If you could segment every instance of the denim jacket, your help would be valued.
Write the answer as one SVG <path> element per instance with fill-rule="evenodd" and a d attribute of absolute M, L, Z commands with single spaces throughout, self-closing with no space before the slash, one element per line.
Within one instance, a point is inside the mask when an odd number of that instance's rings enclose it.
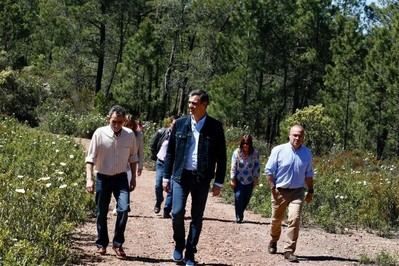
<path fill-rule="evenodd" d="M 200 132 L 198 147 L 197 171 L 200 178 L 209 183 L 215 176 L 215 183 L 223 184 L 226 172 L 226 146 L 224 132 L 221 122 L 207 115 L 204 125 Z M 165 162 L 164 179 L 170 179 L 173 175 L 173 180 L 180 181 L 186 159 L 186 151 L 187 149 L 193 134 L 191 128 L 191 116 L 184 116 L 177 120 L 172 130 L 169 141 Z"/>

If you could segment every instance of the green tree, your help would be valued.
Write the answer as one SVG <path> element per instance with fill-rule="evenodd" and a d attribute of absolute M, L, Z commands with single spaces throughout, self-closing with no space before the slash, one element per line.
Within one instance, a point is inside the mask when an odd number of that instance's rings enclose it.
<path fill-rule="evenodd" d="M 397 154 L 398 148 L 397 126 L 398 116 L 398 107 L 399 99 L 398 82 L 399 70 L 397 66 L 398 56 L 393 52 L 398 50 L 399 10 L 396 4 L 392 4 L 385 7 L 381 7 L 376 13 L 379 23 L 378 27 L 374 27 L 367 37 L 367 44 L 370 48 L 367 56 L 365 59 L 366 65 L 364 73 L 363 83 L 359 90 L 359 100 L 358 119 L 359 127 L 357 138 L 361 147 L 368 150 L 373 149 L 378 160 L 388 156 L 394 152 Z"/>
<path fill-rule="evenodd" d="M 354 132 L 356 129 L 353 116 L 356 106 L 356 91 L 361 79 L 361 74 L 363 71 L 363 59 L 366 54 L 364 46 L 363 37 L 359 31 L 360 27 L 358 19 L 355 17 L 344 16 L 340 13 L 335 16 L 336 28 L 336 36 L 332 41 L 331 47 L 332 57 L 332 63 L 326 67 L 327 71 L 325 78 L 326 89 L 319 94 L 321 94 L 328 113 L 335 119 L 339 136 L 337 141 L 341 143 L 344 150 L 351 144 L 353 148 Z"/>
<path fill-rule="evenodd" d="M 32 25 L 35 25 L 36 17 L 35 11 L 36 9 L 36 1 L 22 0 L 15 1 L 9 0 L 0 1 L 0 50 L 6 51 L 7 53 L 8 64 L 15 69 L 20 69 L 28 65 L 28 59 L 31 54 L 30 43 L 31 43 L 30 36 L 33 30 Z"/>
<path fill-rule="evenodd" d="M 305 129 L 305 144 L 317 155 L 324 154 L 330 152 L 335 142 L 337 136 L 337 132 L 334 124 L 333 119 L 326 114 L 325 109 L 322 105 L 312 106 L 306 107 L 301 110 L 297 110 L 294 114 L 286 118 L 281 124 L 281 142 L 285 142 L 289 134 L 289 130 L 293 125 L 298 124 L 302 125 Z"/>
<path fill-rule="evenodd" d="M 162 41 L 159 37 L 157 32 L 152 24 L 149 20 L 145 20 L 141 24 L 136 34 L 129 38 L 124 54 L 123 61 L 119 66 L 120 83 L 114 90 L 114 96 L 117 101 L 128 107 L 129 110 L 134 113 L 141 113 L 145 112 L 147 115 L 145 119 L 152 119 L 163 116 L 159 113 L 156 116 L 157 106 L 162 105 L 160 92 L 161 74 L 162 67 L 160 63 L 164 54 L 162 45 Z"/>
<path fill-rule="evenodd" d="M 21 73 L 11 70 L 0 71 L 0 113 L 17 118 L 21 122 L 27 123 L 32 126 L 37 126 L 38 122 L 36 113 L 36 109 L 46 96 L 46 94 L 40 84 L 40 80 L 26 73 Z"/>

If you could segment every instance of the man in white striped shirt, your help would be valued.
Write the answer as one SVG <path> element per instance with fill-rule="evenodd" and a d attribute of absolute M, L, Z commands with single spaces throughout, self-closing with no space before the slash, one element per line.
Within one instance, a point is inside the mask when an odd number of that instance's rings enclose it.
<path fill-rule="evenodd" d="M 107 246 L 109 243 L 107 224 L 107 215 L 112 193 L 117 201 L 117 217 L 112 247 L 118 258 L 123 259 L 127 257 L 122 247 L 125 240 L 124 233 L 128 217 L 130 191 L 134 190 L 136 183 L 136 165 L 138 161 L 135 136 L 132 130 L 122 126 L 125 121 L 126 110 L 120 106 L 116 105 L 111 108 L 108 115 L 108 119 L 109 125 L 97 129 L 93 134 L 85 161 L 86 163 L 86 189 L 89 193 L 93 193 L 95 188 L 95 192 L 97 224 L 97 232 L 98 236 L 96 241 L 97 251 L 100 255 L 105 255 Z M 132 173 L 132 177 L 129 184 L 127 176 L 128 164 Z M 95 187 L 93 179 L 94 173 L 96 177 L 96 182 Z"/>

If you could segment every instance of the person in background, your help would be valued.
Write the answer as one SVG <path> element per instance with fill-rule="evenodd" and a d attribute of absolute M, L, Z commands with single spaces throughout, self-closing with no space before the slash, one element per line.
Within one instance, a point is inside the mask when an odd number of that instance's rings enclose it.
<path fill-rule="evenodd" d="M 313 198 L 313 177 L 314 175 L 312 163 L 312 154 L 310 150 L 303 145 L 305 132 L 301 125 L 295 125 L 290 128 L 289 137 L 289 142 L 277 146 L 272 149 L 271 154 L 266 165 L 265 170 L 271 190 L 272 210 L 271 240 L 268 247 L 269 254 L 276 254 L 277 250 L 277 241 L 279 240 L 281 232 L 281 224 L 284 218 L 286 209 L 288 208 L 287 233 L 288 242 L 284 248 L 284 258 L 290 262 L 299 262 L 294 253 L 296 249 L 300 226 L 300 220 L 303 201 L 311 202 Z M 305 195 L 305 187 L 308 189 Z"/>
<path fill-rule="evenodd" d="M 165 168 L 163 178 L 163 187 L 167 193 L 172 185 L 173 189 L 172 200 L 172 214 L 173 236 L 175 243 L 175 248 L 172 254 L 172 259 L 176 262 L 180 262 L 184 260 L 187 266 L 195 265 L 195 260 L 194 256 L 197 251 L 197 246 L 202 228 L 203 217 L 211 181 L 215 177 L 212 189 L 214 197 L 219 195 L 223 184 L 226 172 L 226 146 L 224 132 L 221 122 L 213 118 L 207 114 L 206 110 L 209 103 L 209 96 L 204 90 L 192 90 L 189 95 L 188 106 L 191 114 L 178 119 L 172 129 L 169 140 L 165 161 Z M 185 236 L 185 228 L 184 219 L 187 200 L 189 194 L 191 194 L 191 221 L 187 238 Z M 183 259 L 183 252 L 185 248 L 185 253 Z"/>
<path fill-rule="evenodd" d="M 241 139 L 239 148 L 238 148 L 233 152 L 231 164 L 230 184 L 234 191 L 235 205 L 235 214 L 237 223 L 242 223 L 244 216 L 244 212 L 250 200 L 253 189 L 258 183 L 260 172 L 259 153 L 253 146 L 252 135 L 244 135 Z"/>
<path fill-rule="evenodd" d="M 163 194 L 162 179 L 164 171 L 164 161 L 171 131 L 171 130 L 178 116 L 171 116 L 164 119 L 164 127 L 158 130 L 154 135 L 152 139 L 150 147 L 151 153 L 151 158 L 156 161 L 155 191 L 156 203 L 155 201 L 154 211 L 156 214 L 160 212 L 161 205 L 164 199 Z M 170 214 L 172 206 L 172 189 L 167 194 L 164 207 L 163 214 L 163 218 L 171 218 Z"/>
<path fill-rule="evenodd" d="M 112 248 L 116 254 L 117 258 L 126 259 L 126 254 L 122 246 L 125 241 L 124 234 L 128 218 L 128 214 L 130 198 L 130 191 L 133 191 L 136 185 L 136 165 L 138 161 L 136 141 L 133 130 L 123 127 L 125 120 L 126 110 L 120 106 L 116 105 L 111 108 L 107 117 L 109 125 L 96 129 L 91 140 L 85 161 L 86 163 L 86 189 L 90 194 L 95 192 L 97 236 L 96 245 L 98 254 L 105 255 L 109 242 L 107 222 L 107 215 L 112 193 L 117 201 L 117 215 L 113 240 L 112 241 Z M 132 174 L 130 183 L 128 182 L 127 173 L 127 166 L 129 163 Z M 93 176 L 95 174 L 96 178 L 96 182 L 94 186 Z"/>
<path fill-rule="evenodd" d="M 137 121 L 133 118 L 131 114 L 127 114 L 126 117 L 126 121 L 124 126 L 131 129 L 134 133 L 136 138 L 137 152 L 138 159 L 137 172 L 137 176 L 141 176 L 143 168 L 144 162 L 144 138 L 143 127 L 139 125 Z"/>
<path fill-rule="evenodd" d="M 139 118 L 135 120 L 137 125 L 137 130 L 142 132 L 144 135 L 144 125 L 141 119 L 139 119 Z"/>
<path fill-rule="evenodd" d="M 131 114 L 127 114 L 124 126 L 131 129 L 134 132 L 136 140 L 137 150 L 138 161 L 137 170 L 136 176 L 141 176 L 141 174 L 143 169 L 144 161 L 144 138 L 143 133 L 139 127 L 135 119 L 133 118 Z M 131 179 L 132 174 L 130 169 L 127 172 L 128 180 L 129 184 Z M 112 214 L 117 215 L 117 207 L 115 203 L 115 207 Z"/>

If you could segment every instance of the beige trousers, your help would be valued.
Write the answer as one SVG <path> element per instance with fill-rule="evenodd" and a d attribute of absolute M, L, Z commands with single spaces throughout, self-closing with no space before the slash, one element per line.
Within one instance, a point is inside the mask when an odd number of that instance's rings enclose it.
<path fill-rule="evenodd" d="M 299 235 L 301 210 L 303 205 L 304 197 L 304 188 L 294 189 L 286 189 L 278 188 L 278 197 L 276 201 L 272 195 L 272 217 L 271 234 L 272 242 L 276 242 L 279 240 L 281 233 L 281 225 L 283 220 L 285 216 L 285 212 L 288 206 L 288 214 L 286 236 L 287 234 L 288 241 L 284 248 L 284 252 L 288 251 L 295 252 L 296 248 L 297 240 Z"/>

